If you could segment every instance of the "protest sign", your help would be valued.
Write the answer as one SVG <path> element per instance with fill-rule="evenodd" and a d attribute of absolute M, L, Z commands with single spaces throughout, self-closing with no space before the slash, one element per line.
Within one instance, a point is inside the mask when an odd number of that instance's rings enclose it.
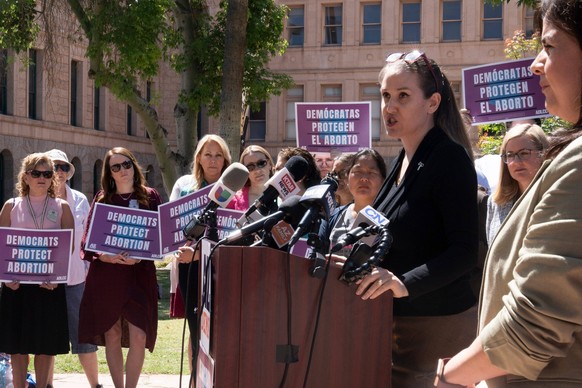
<path fill-rule="evenodd" d="M 297 146 L 305 149 L 311 152 L 336 153 L 356 152 L 362 149 L 371 147 L 371 102 L 367 102 L 309 103 L 295 103 Z"/>
<path fill-rule="evenodd" d="M 58 283 L 67 283 L 70 256 L 72 247 L 73 231 L 69 229 L 27 229 L 4 227 L 0 227 L 0 281 L 5 282 L 19 281 L 24 284 L 41 284 L 45 282 Z"/>
<path fill-rule="evenodd" d="M 473 118 L 473 124 L 483 124 L 545 117 L 549 116 L 545 106 L 545 98 L 539 85 L 539 77 L 534 75 L 529 68 L 534 58 L 515 60 L 467 68 L 463 69 L 463 91 L 464 105 Z"/>
<path fill-rule="evenodd" d="M 158 212 L 154 211 L 117 206 L 100 203 L 96 203 L 94 208 L 86 242 L 85 249 L 91 251 L 110 254 L 118 254 L 122 252 L 127 252 L 129 257 L 141 259 L 156 260 L 161 260 Z"/>

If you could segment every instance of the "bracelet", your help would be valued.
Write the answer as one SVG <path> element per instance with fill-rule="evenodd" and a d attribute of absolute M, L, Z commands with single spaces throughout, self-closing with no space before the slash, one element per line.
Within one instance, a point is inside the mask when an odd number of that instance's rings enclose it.
<path fill-rule="evenodd" d="M 466 387 L 462 385 L 449 383 L 445 380 L 444 375 L 444 368 L 445 366 L 451 358 L 446 358 L 442 359 L 438 360 L 436 375 L 434 383 L 434 386 L 438 388 L 451 388 Z"/>

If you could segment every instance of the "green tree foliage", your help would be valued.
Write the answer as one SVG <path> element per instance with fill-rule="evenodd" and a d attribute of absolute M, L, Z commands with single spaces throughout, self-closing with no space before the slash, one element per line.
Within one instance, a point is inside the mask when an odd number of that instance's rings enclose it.
<path fill-rule="evenodd" d="M 90 63 L 89 76 L 95 80 L 96 85 L 106 87 L 121 101 L 130 105 L 143 121 L 155 151 L 166 189 L 170 190 L 178 175 L 186 172 L 191 161 L 197 136 L 197 116 L 202 106 L 206 106 L 210 114 L 219 115 L 223 71 L 225 32 L 229 27 L 226 21 L 226 8 L 230 2 L 222 0 L 217 15 L 209 15 L 207 0 L 118 0 L 44 0 L 40 2 L 32 0 L 0 0 L 0 46 L 21 51 L 28 49 L 38 40 L 39 24 L 45 31 L 53 31 L 46 21 L 57 20 L 41 16 L 51 12 L 72 12 L 78 24 L 70 23 L 66 32 L 73 40 L 87 43 L 86 55 Z M 274 0 L 248 0 L 247 46 L 244 53 L 243 89 L 235 93 L 245 94 L 246 102 L 254 107 L 292 84 L 292 79 L 286 75 L 272 73 L 266 67 L 271 57 L 283 53 L 287 45 L 282 36 L 286 7 L 276 4 Z M 152 79 L 158 72 L 162 61 L 167 61 L 181 77 L 181 89 L 175 111 L 177 149 L 173 150 L 168 147 L 168 131 L 160 124 L 155 106 L 142 95 L 145 82 Z M 34 9 L 42 4 L 44 9 Z"/>
<path fill-rule="evenodd" d="M 36 11 L 35 10 L 35 0 L 5 1 L 0 1 L 0 47 L 8 47 L 12 48 L 17 52 L 25 51 L 30 48 L 39 31 L 39 27 L 35 22 Z"/>

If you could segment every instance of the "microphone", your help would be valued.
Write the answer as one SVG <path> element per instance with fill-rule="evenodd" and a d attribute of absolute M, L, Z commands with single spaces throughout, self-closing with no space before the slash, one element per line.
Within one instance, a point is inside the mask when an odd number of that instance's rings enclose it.
<path fill-rule="evenodd" d="M 280 195 L 284 200 L 290 195 L 297 194 L 300 190 L 297 182 L 305 177 L 309 166 L 307 161 L 303 158 L 299 156 L 292 156 L 286 163 L 284 168 L 275 173 L 265 184 L 266 188 L 261 195 L 249 208 L 242 217 L 247 218 L 259 208 L 273 201 Z"/>
<path fill-rule="evenodd" d="M 303 235 L 308 231 L 316 216 L 318 215 L 327 220 L 335 208 L 335 200 L 334 195 L 338 185 L 336 180 L 327 176 L 324 180 L 327 184 L 322 184 L 310 187 L 305 192 L 300 202 L 309 208 L 302 218 L 289 243 L 289 247 L 295 244 L 299 239 Z"/>
<path fill-rule="evenodd" d="M 183 229 L 183 234 L 189 239 L 199 239 L 204 232 L 206 225 L 209 223 L 210 217 L 218 207 L 226 207 L 232 200 L 236 192 L 242 188 L 246 182 L 249 174 L 248 170 L 243 164 L 235 162 L 230 165 L 223 173 L 217 182 L 213 186 L 208 194 L 209 202 L 199 215 L 193 217 Z"/>
<path fill-rule="evenodd" d="M 373 229 L 374 225 L 378 227 L 388 225 L 389 221 L 383 214 L 369 205 L 361 209 L 353 224 L 359 226 L 352 229 L 340 237 L 337 243 L 331 248 L 330 253 L 334 253 L 342 249 L 347 246 L 354 244 L 356 241 L 369 236 L 378 234 L 377 230 Z M 375 238 L 364 239 L 364 243 L 370 247 L 374 244 Z"/>
<path fill-rule="evenodd" d="M 298 195 L 293 195 L 282 202 L 278 211 L 268 216 L 243 227 L 233 232 L 218 242 L 218 244 L 228 244 L 262 230 L 269 230 L 277 223 L 282 220 L 290 221 L 293 216 L 301 213 L 304 208 L 300 201 L 301 197 Z"/>

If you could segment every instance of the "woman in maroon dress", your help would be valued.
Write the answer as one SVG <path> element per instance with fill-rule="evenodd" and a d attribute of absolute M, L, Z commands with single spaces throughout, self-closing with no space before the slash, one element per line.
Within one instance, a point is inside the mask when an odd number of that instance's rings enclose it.
<path fill-rule="evenodd" d="M 116 387 L 136 387 L 139 379 L 145 356 L 145 348 L 152 352 L 155 344 L 157 332 L 157 283 L 155 266 L 152 261 L 130 258 L 126 252 L 115 254 L 100 254 L 85 250 L 85 243 L 90 224 L 88 224 L 83 237 L 83 259 L 91 262 L 80 310 L 79 340 L 84 343 L 92 343 L 106 346 L 106 357 L 111 376 Z M 95 195 L 89 216 L 90 221 L 96 202 L 118 206 L 155 210 L 162 201 L 157 191 L 145 186 L 145 179 L 140 167 L 132 153 L 125 148 L 117 147 L 106 152 L 101 179 L 102 190 Z M 125 366 L 126 376 L 124 385 L 124 367 L 122 347 L 129 347 Z"/>

